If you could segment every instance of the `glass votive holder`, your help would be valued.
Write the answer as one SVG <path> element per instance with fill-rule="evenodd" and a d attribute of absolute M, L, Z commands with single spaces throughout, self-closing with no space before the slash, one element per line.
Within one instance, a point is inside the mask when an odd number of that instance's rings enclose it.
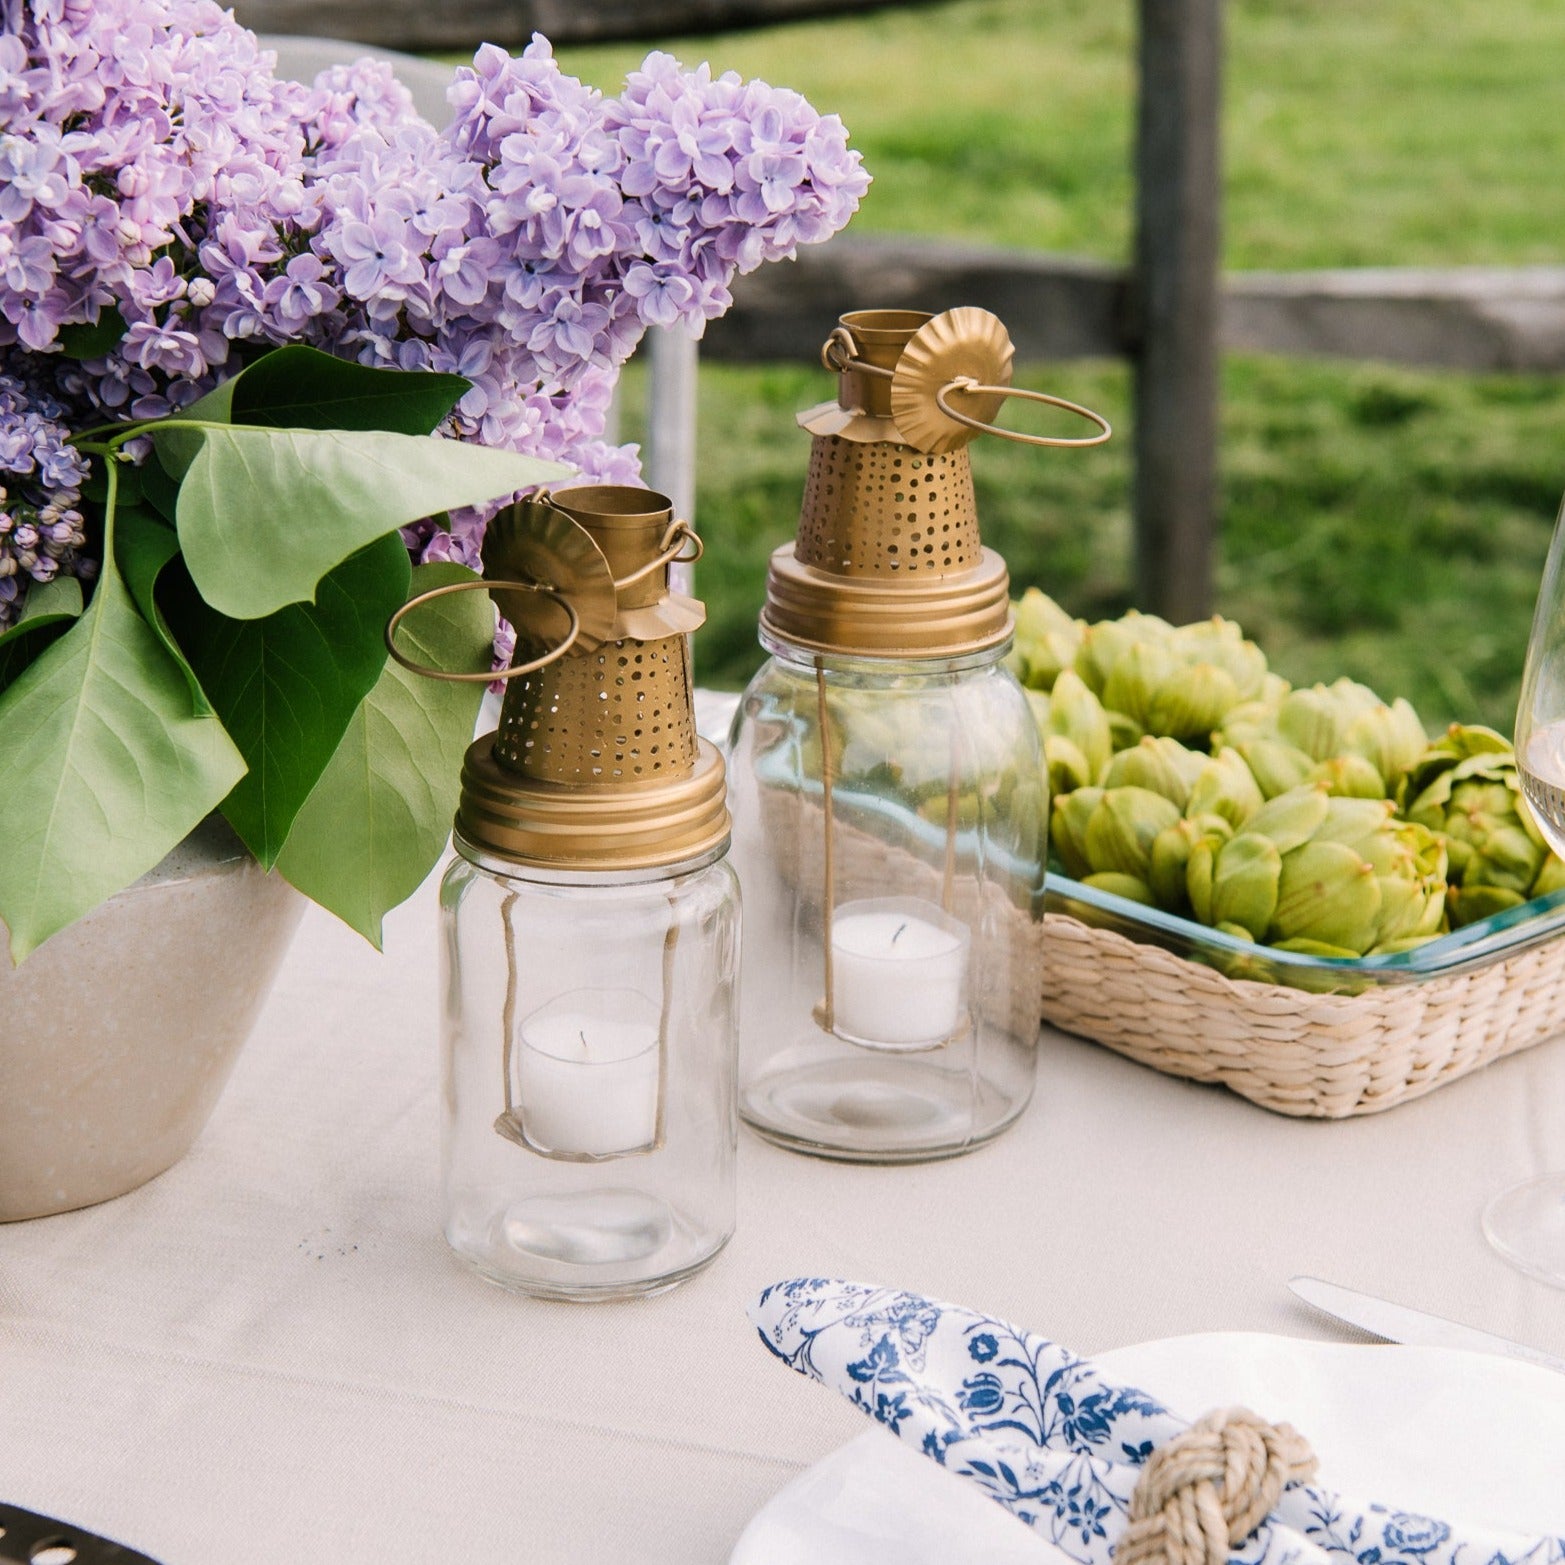
<path fill-rule="evenodd" d="M 536 1296 L 577 1300 L 624 1298 L 663 1291 L 710 1263 L 732 1234 L 735 1220 L 737 977 L 740 918 L 736 878 L 719 854 L 669 870 L 586 874 L 489 863 L 456 858 L 443 881 L 444 1061 L 442 1184 L 446 1240 L 461 1259 L 490 1281 Z"/>

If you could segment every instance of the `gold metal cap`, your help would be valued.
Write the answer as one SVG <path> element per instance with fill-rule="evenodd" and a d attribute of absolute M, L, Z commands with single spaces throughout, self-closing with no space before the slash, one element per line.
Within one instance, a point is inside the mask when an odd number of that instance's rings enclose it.
<path fill-rule="evenodd" d="M 731 832 L 722 756 L 708 741 L 698 738 L 696 760 L 687 772 L 662 775 L 648 782 L 581 785 L 522 777 L 498 759 L 491 735 L 472 743 L 465 757 L 455 829 L 457 848 L 472 857 L 490 856 L 517 865 L 593 872 L 661 868 L 707 857 L 725 848 Z"/>
<path fill-rule="evenodd" d="M 1004 645 L 1012 633 L 1008 573 L 1003 559 L 991 549 L 982 548 L 975 566 L 950 575 L 934 572 L 891 579 L 865 575 L 835 575 L 800 561 L 790 543 L 773 552 L 769 568 L 766 603 L 759 620 L 764 638 L 824 654 L 924 658 L 955 656 Z"/>

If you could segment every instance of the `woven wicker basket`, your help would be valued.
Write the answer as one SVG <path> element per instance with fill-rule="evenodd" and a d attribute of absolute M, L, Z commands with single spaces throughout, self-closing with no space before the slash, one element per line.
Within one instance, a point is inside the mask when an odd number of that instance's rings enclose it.
<path fill-rule="evenodd" d="M 1043 1019 L 1169 1074 L 1224 1085 L 1263 1107 L 1294 1116 L 1341 1118 L 1383 1111 L 1565 1030 L 1565 939 L 1553 938 L 1466 970 L 1347 993 L 1323 993 L 1227 976 L 1199 962 L 1062 913 L 1049 912 L 1044 927 Z"/>

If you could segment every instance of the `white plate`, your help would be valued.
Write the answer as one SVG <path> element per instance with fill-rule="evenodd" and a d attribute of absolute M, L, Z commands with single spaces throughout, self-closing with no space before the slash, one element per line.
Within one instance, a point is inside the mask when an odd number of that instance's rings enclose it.
<path fill-rule="evenodd" d="M 1256 1334 L 1220 1333 L 1157 1341 L 1098 1355 L 1096 1361 L 1122 1383 L 1137 1386 L 1189 1419 L 1234 1402 L 1296 1425 L 1320 1456 L 1320 1483 L 1351 1497 L 1435 1516 L 1459 1526 L 1565 1535 L 1565 1486 L 1559 1478 L 1565 1443 L 1565 1376 L 1499 1357 L 1440 1349 L 1342 1345 Z M 730 1565 L 1060 1565 L 1067 1558 L 976 1490 L 876 1426 L 790 1482 L 752 1519 L 731 1556 Z"/>

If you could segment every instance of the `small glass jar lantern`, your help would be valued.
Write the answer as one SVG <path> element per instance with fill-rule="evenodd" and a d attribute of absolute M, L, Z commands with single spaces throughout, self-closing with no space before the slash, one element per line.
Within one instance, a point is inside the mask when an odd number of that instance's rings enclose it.
<path fill-rule="evenodd" d="M 474 742 L 466 756 L 453 838 L 458 852 L 442 883 L 444 1022 L 443 1185 L 445 1237 L 459 1256 L 488 1279 L 534 1295 L 572 1299 L 616 1298 L 662 1291 L 708 1264 L 732 1234 L 735 1218 L 737 980 L 740 928 L 737 882 L 725 859 L 729 836 L 723 758 L 695 733 L 687 637 L 705 618 L 701 604 L 668 591 L 668 569 L 693 537 L 663 497 L 637 487 L 599 486 L 557 491 L 495 519 L 484 544 L 485 575 L 529 662 L 513 665 L 497 731 Z"/>
<path fill-rule="evenodd" d="M 735 718 L 730 755 L 735 864 L 744 882 L 748 931 L 741 1033 L 740 1114 L 765 1137 L 794 1149 L 857 1161 L 908 1162 L 957 1154 L 993 1138 L 1023 1110 L 1033 1089 L 1042 977 L 1041 921 L 1049 805 L 1036 725 L 1023 692 L 1001 661 L 1013 635 L 1005 563 L 980 543 L 967 443 L 992 420 L 1007 395 L 1051 403 L 1093 419 L 1101 430 L 1084 441 L 1009 435 L 1035 445 L 1093 444 L 1108 437 L 1108 424 L 1084 408 L 1009 385 L 1013 348 L 1001 323 L 985 311 L 963 307 L 938 316 L 897 309 L 847 314 L 822 351 L 823 363 L 840 375 L 838 398 L 799 416 L 814 441 L 796 542 L 773 553 L 759 638 L 771 657 L 748 687 Z"/>

